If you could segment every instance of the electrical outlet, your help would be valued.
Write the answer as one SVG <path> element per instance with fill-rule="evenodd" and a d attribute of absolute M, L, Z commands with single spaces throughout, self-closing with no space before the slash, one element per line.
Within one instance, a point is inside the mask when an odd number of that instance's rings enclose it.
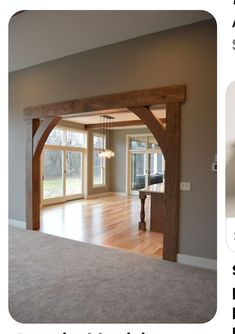
<path fill-rule="evenodd" d="M 191 191 L 191 182 L 180 182 L 180 190 L 183 191 Z"/>
<path fill-rule="evenodd" d="M 212 171 L 217 172 L 217 162 L 213 162 L 215 163 L 212 163 Z"/>

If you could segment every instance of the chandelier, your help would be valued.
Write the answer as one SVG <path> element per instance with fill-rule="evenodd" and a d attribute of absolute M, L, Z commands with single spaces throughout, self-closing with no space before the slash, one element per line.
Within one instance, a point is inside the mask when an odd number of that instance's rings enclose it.
<path fill-rule="evenodd" d="M 115 156 L 115 155 L 114 151 L 110 148 L 105 148 L 110 146 L 110 129 L 112 126 L 112 124 L 114 117 L 107 115 L 101 115 L 100 118 L 100 124 L 102 124 L 101 129 L 101 131 L 103 135 L 103 145 L 102 149 L 99 153 L 99 156 L 102 157 L 110 159 L 111 158 Z"/>

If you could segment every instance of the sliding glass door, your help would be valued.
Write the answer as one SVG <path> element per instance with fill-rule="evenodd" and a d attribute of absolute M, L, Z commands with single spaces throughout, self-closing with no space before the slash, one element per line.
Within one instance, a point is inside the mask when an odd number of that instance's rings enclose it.
<path fill-rule="evenodd" d="M 42 152 L 41 169 L 41 177 L 42 181 L 41 190 L 41 201 L 42 205 L 58 203 L 64 202 L 68 200 L 83 198 L 84 162 L 84 157 L 86 150 L 86 140 L 83 133 L 55 128 L 52 132 L 47 141 Z"/>
<path fill-rule="evenodd" d="M 82 196 L 83 170 L 82 166 L 83 166 L 82 152 L 70 151 L 66 151 L 66 168 L 65 177 L 66 175 L 65 194 L 67 196 L 71 196 L 78 195 Z"/>
<path fill-rule="evenodd" d="M 43 183 L 42 182 L 43 188 L 43 200 L 46 200 L 56 198 L 60 198 L 64 196 L 64 184 L 63 180 L 64 174 L 64 152 L 61 150 L 52 150 L 44 149 L 43 154 L 43 175 L 42 179 Z"/>
<path fill-rule="evenodd" d="M 128 172 L 127 185 L 129 194 L 138 195 L 139 190 L 151 185 L 164 182 L 165 161 L 162 153 L 155 139 L 152 135 L 137 135 L 135 136 L 128 136 Z"/>

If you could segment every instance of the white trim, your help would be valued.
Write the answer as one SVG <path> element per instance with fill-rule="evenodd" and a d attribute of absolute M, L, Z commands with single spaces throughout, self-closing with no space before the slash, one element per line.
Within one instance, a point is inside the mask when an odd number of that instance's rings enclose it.
<path fill-rule="evenodd" d="M 214 270 L 217 270 L 217 262 L 215 259 L 205 258 L 193 256 L 182 254 L 177 254 L 177 262 L 183 264 L 189 265 L 202 268 Z"/>
<path fill-rule="evenodd" d="M 85 184 L 84 178 L 85 178 L 87 174 L 85 172 L 85 164 L 87 164 L 87 149 L 85 148 L 64 146 L 52 145 L 44 145 L 44 147 L 41 155 L 40 166 L 41 191 L 40 198 L 41 206 L 45 206 L 53 204 L 64 203 L 71 200 L 84 198 L 84 194 L 86 191 L 84 184 Z M 43 181 L 42 177 L 44 173 L 43 169 L 44 155 L 44 150 L 49 150 L 53 151 L 57 150 L 62 152 L 62 159 L 63 163 L 62 168 L 63 196 L 48 198 L 43 199 Z M 67 174 L 63 174 L 66 169 L 66 153 L 68 153 L 69 152 L 73 152 L 80 153 L 81 155 L 82 162 L 81 167 L 81 193 L 72 195 L 66 195 L 66 186 Z"/>
<path fill-rule="evenodd" d="M 9 225 L 12 226 L 19 228 L 26 229 L 26 223 L 22 221 L 20 221 L 13 219 L 9 219 Z"/>

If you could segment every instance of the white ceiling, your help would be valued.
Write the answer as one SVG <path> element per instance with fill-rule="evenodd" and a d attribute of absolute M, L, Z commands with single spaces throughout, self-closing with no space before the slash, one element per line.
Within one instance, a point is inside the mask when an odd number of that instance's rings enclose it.
<path fill-rule="evenodd" d="M 111 113 L 110 113 L 108 109 L 105 113 L 105 114 L 114 117 L 113 122 L 128 121 L 135 120 L 139 120 L 139 118 L 132 112 L 115 112 L 114 108 Z M 66 120 L 86 125 L 87 124 L 101 124 L 102 122 L 102 118 L 101 120 L 100 115 L 93 115 L 89 116 L 83 116 L 70 118 L 66 118 Z M 153 109 L 155 110 L 151 110 L 154 116 L 158 118 L 165 118 L 166 116 L 166 110 L 164 109 Z"/>
<path fill-rule="evenodd" d="M 90 116 L 69 118 L 65 119 L 67 120 L 82 124 L 98 124 L 102 122 L 102 117 L 101 119 L 100 115 L 92 115 L 94 116 Z M 139 120 L 139 119 L 134 113 L 130 112 L 119 112 L 121 113 L 110 114 L 110 116 L 114 117 L 113 122 L 127 121 L 134 120 Z M 109 113 L 107 112 L 106 114 L 108 115 Z"/>
<path fill-rule="evenodd" d="M 148 34 L 173 28 L 213 18 L 210 14 L 204 11 L 77 11 L 73 11 L 25 11 L 20 13 L 12 18 L 9 25 L 9 70 L 14 71 L 59 58 L 91 49 L 115 43 Z"/>

